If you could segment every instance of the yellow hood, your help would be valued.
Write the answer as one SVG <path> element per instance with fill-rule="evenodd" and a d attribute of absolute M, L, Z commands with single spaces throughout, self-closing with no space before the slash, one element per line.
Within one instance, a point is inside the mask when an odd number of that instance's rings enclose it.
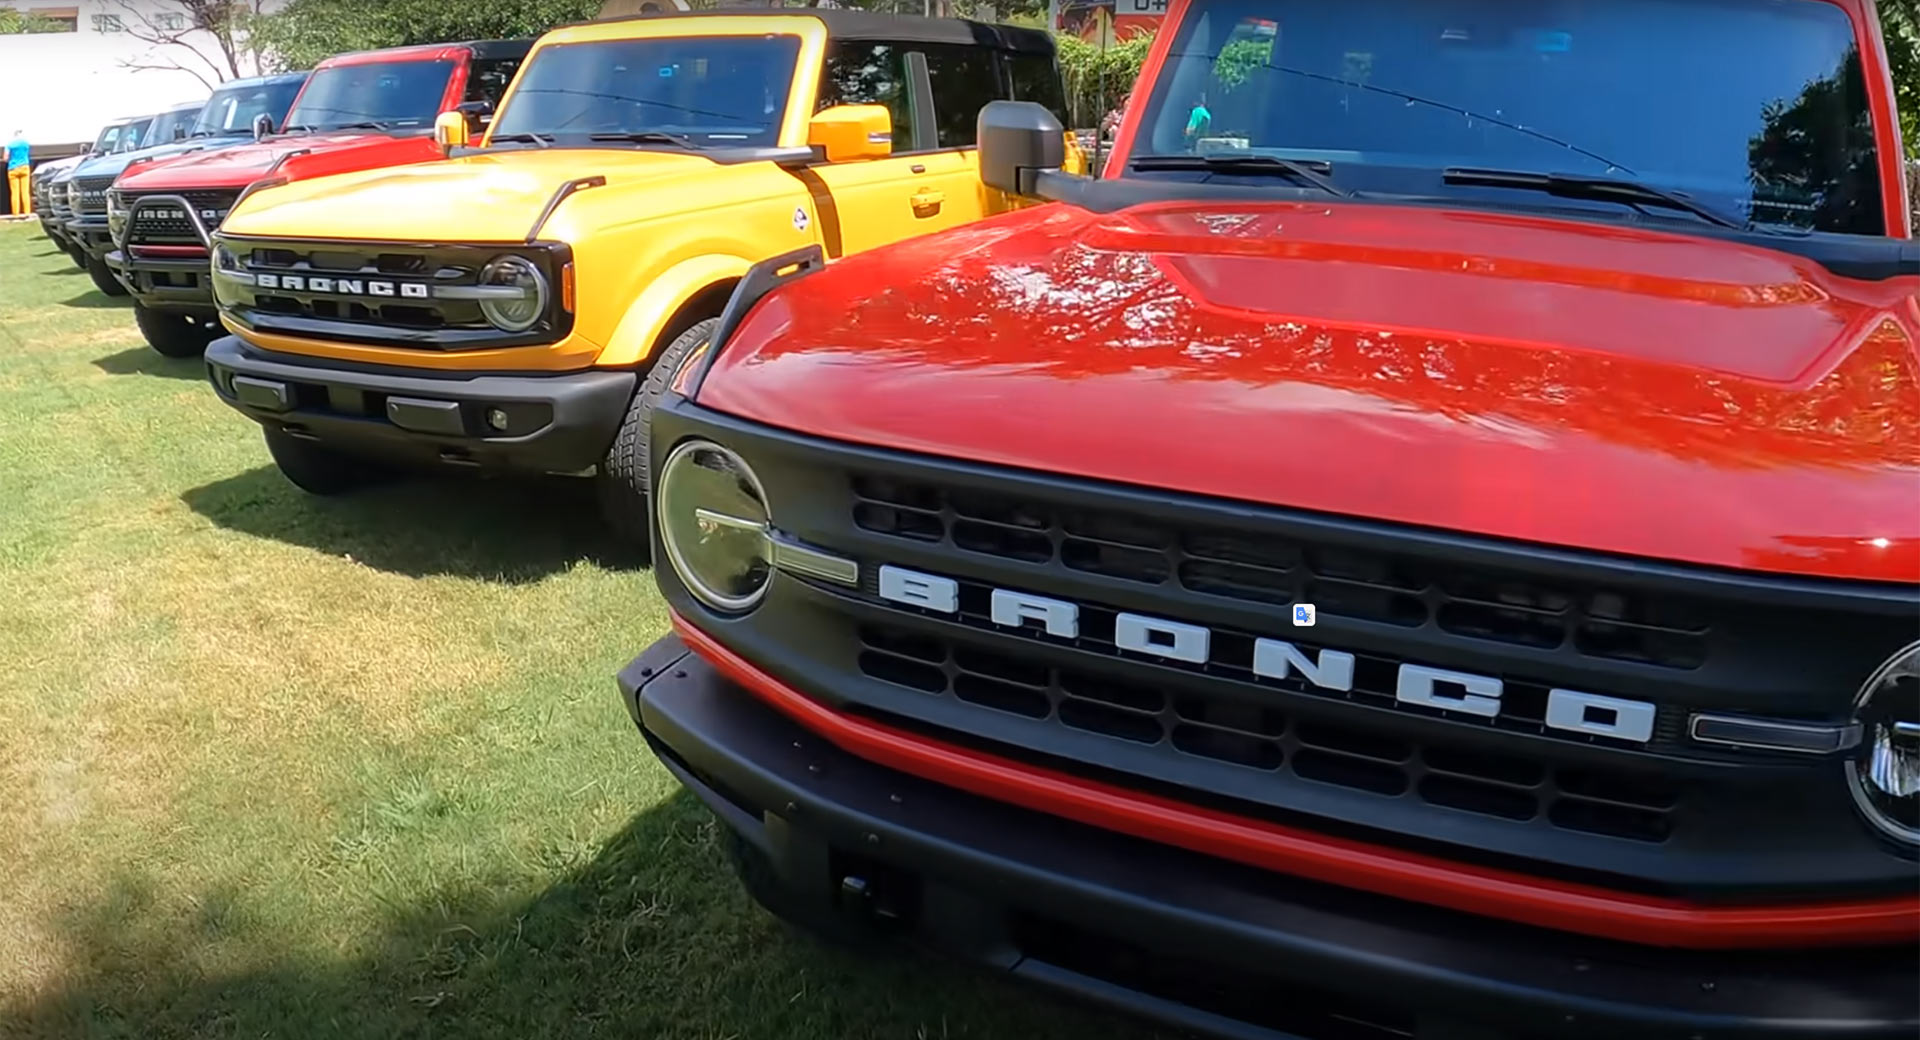
<path fill-rule="evenodd" d="M 694 205 L 720 165 L 697 155 L 656 151 L 558 148 L 489 153 L 424 164 L 384 168 L 305 180 L 255 193 L 223 222 L 222 231 L 233 235 L 361 240 L 522 241 L 561 184 L 584 177 L 605 176 L 609 187 L 640 183 L 669 187 L 684 181 L 685 192 L 668 192 L 661 197 Z M 556 238 L 564 226 L 556 222 L 543 237 Z"/>

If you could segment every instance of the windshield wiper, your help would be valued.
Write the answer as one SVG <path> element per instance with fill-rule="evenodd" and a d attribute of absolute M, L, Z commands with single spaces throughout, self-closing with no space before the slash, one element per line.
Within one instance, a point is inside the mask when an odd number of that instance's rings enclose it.
<path fill-rule="evenodd" d="M 1142 170 L 1194 170 L 1239 175 L 1280 175 L 1289 176 L 1341 198 L 1354 198 L 1356 193 L 1339 187 L 1305 163 L 1276 156 L 1259 154 L 1204 155 L 1148 155 L 1134 158 L 1129 165 Z"/>
<path fill-rule="evenodd" d="M 1730 217 L 1680 194 L 1663 190 L 1634 180 L 1610 177 L 1514 170 L 1467 168 L 1448 168 L 1443 175 L 1444 183 L 1538 191 L 1565 198 L 1613 202 L 1638 207 L 1649 205 L 1686 212 L 1714 226 L 1740 231 L 1765 230 L 1751 221 Z"/>
<path fill-rule="evenodd" d="M 380 131 L 385 131 L 393 128 L 393 124 L 386 122 L 374 120 L 369 120 L 337 125 L 330 129 L 339 130 L 370 129 Z"/>
<path fill-rule="evenodd" d="M 1609 171 L 1620 170 L 1630 174 L 1634 171 L 1608 158 L 1542 131 L 1448 103 L 1368 83 L 1354 81 L 1301 69 L 1267 63 L 1263 68 L 1286 74 L 1397 98 L 1410 104 L 1424 105 L 1497 126 L 1556 145 L 1599 162 Z"/>
<path fill-rule="evenodd" d="M 495 143 L 499 142 L 524 141 L 530 142 L 543 149 L 552 147 L 554 138 L 550 135 L 530 132 L 495 134 L 490 140 Z"/>
<path fill-rule="evenodd" d="M 689 148 L 696 147 L 688 136 L 663 131 L 649 130 L 641 131 L 610 133 L 596 133 L 589 135 L 589 140 L 599 142 L 659 143 L 667 143 Z"/>

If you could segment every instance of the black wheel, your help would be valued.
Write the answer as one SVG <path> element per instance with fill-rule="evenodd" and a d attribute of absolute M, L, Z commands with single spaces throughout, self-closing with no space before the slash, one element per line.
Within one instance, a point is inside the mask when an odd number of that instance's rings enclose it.
<path fill-rule="evenodd" d="M 301 440 L 279 431 L 267 430 L 265 436 L 267 447 L 278 468 L 289 481 L 308 493 L 325 496 L 344 493 L 377 481 L 386 474 L 376 463 L 348 455 L 312 442 Z"/>
<path fill-rule="evenodd" d="M 111 297 L 123 297 L 129 295 L 129 290 L 117 278 L 102 260 L 91 257 L 82 251 L 80 256 L 84 258 L 84 265 L 89 276 L 100 292 Z"/>
<path fill-rule="evenodd" d="M 757 904 L 785 924 L 809 937 L 842 949 L 862 953 L 873 953 L 889 944 L 884 932 L 853 917 L 836 912 L 826 905 L 799 897 L 783 884 L 773 865 L 760 850 L 748 843 L 736 832 L 723 824 L 719 826 L 721 848 L 742 887 Z"/>
<path fill-rule="evenodd" d="M 150 309 L 134 303 L 134 313 L 137 325 L 149 345 L 160 354 L 173 358 L 198 357 L 219 333 L 218 325 L 193 315 Z"/>
<path fill-rule="evenodd" d="M 629 404 L 629 409 L 595 478 L 601 513 L 608 526 L 625 544 L 645 547 L 650 529 L 648 428 L 651 414 L 673 375 L 690 352 L 710 338 L 719 321 L 714 317 L 694 324 L 670 342 L 657 358 Z"/>
<path fill-rule="evenodd" d="M 75 265 L 84 271 L 88 269 L 88 259 L 84 250 L 79 245 L 69 242 L 63 247 Z"/>

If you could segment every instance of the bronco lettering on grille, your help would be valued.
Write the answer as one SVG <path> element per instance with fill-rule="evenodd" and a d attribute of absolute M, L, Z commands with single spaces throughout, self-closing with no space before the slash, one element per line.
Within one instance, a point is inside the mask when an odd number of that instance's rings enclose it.
<path fill-rule="evenodd" d="M 261 273 L 254 276 L 257 288 L 320 294 L 416 299 L 429 299 L 429 286 L 418 283 L 403 283 L 355 278 L 342 278 L 294 275 L 277 275 Z"/>
<path fill-rule="evenodd" d="M 1644 744 L 1652 738 L 1657 709 L 1650 703 L 1556 688 L 1549 692 L 1544 722 L 1547 728 Z M 1504 685 L 1502 679 L 1405 662 L 1398 666 L 1394 695 L 1398 703 L 1488 718 L 1499 716 Z M 1327 647 L 1316 653 L 1284 640 L 1255 638 L 1251 671 L 1260 677 L 1283 681 L 1297 674 L 1307 685 L 1344 694 L 1354 690 L 1355 654 Z M 1211 658 L 1212 631 L 1203 626 L 1120 611 L 1114 618 L 1113 643 L 1120 650 L 1188 664 L 1205 665 Z M 1024 592 L 993 588 L 989 600 L 991 623 L 1006 628 L 1036 630 L 1061 639 L 1079 638 L 1080 606 L 1069 601 Z M 879 571 L 879 596 L 895 603 L 945 614 L 959 614 L 960 586 L 956 580 L 884 564 Z"/>

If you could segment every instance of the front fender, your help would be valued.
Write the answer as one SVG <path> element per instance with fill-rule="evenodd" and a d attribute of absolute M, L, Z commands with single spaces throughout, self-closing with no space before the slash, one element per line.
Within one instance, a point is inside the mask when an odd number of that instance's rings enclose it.
<path fill-rule="evenodd" d="M 725 254 L 706 254 L 681 261 L 651 280 L 626 311 L 596 362 L 600 366 L 630 366 L 640 364 L 649 358 L 665 330 L 668 322 L 685 303 L 712 286 L 742 278 L 752 265 L 746 258 Z"/>

